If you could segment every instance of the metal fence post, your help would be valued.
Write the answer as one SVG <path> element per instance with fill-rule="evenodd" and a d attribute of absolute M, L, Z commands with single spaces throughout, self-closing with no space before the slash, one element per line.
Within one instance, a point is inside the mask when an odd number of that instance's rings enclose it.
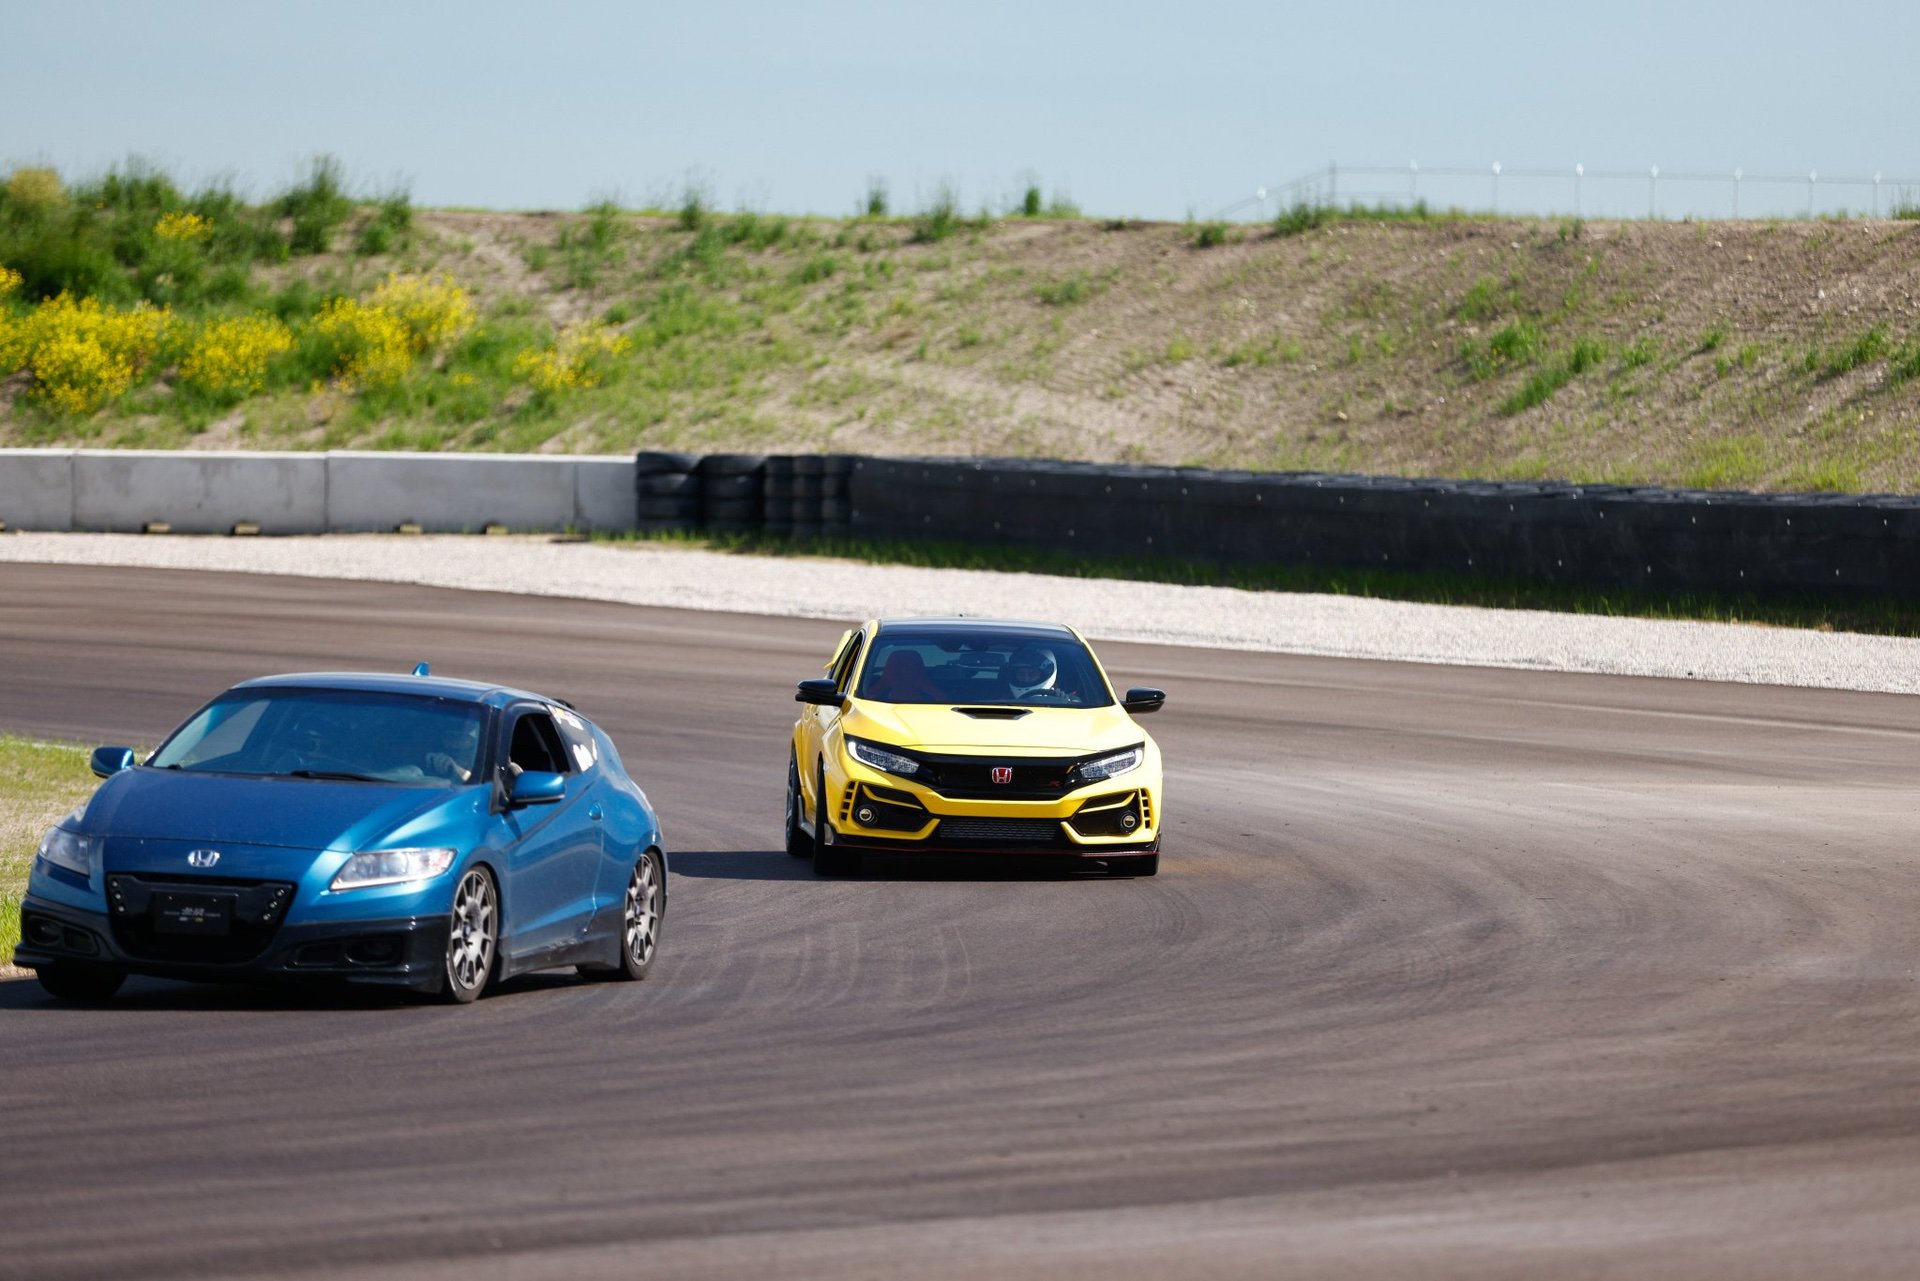
<path fill-rule="evenodd" d="M 1814 216 L 1815 202 L 1814 189 L 1817 178 L 1817 170 L 1809 172 L 1808 185 L 1808 215 L 1810 219 Z"/>
<path fill-rule="evenodd" d="M 1581 187 L 1584 170 L 1583 163 L 1577 163 L 1574 167 L 1574 201 L 1576 217 L 1580 216 L 1582 210 Z"/>
<path fill-rule="evenodd" d="M 1659 167 L 1655 165 L 1650 168 L 1649 189 L 1649 220 L 1654 220 L 1657 216 L 1656 212 L 1657 202 L 1657 181 L 1659 174 Z"/>
<path fill-rule="evenodd" d="M 1732 217 L 1737 220 L 1739 216 L 1740 193 L 1743 176 L 1743 170 L 1737 166 L 1733 173 L 1734 192 Z"/>
<path fill-rule="evenodd" d="M 1502 167 L 1500 162 L 1495 161 L 1492 165 L 1491 189 L 1492 193 L 1492 212 L 1498 213 L 1498 202 L 1499 178 Z"/>

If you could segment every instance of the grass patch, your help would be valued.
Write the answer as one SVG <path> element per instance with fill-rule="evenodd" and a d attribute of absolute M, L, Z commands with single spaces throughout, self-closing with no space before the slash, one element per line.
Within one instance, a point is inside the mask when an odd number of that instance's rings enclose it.
<path fill-rule="evenodd" d="M 1308 593 L 1506 609 L 1548 610 L 1574 614 L 1714 621 L 1898 636 L 1920 636 L 1920 603 L 1867 596 L 1841 601 L 1815 596 L 1637 590 L 1548 584 L 1484 575 L 1312 567 L 1268 566 L 1243 567 L 1154 558 L 1086 558 L 1068 553 L 970 542 L 884 540 L 840 537 L 799 540 L 757 533 L 708 534 L 668 533 L 594 536 L 599 541 L 665 542 L 735 554 L 848 559 L 876 563 L 1241 588 L 1245 590 Z"/>
<path fill-rule="evenodd" d="M 1196 226 L 1192 234 L 1191 243 L 1195 248 L 1204 249 L 1225 245 L 1229 240 L 1229 230 L 1225 222 L 1209 221 Z"/>
<path fill-rule="evenodd" d="M 1884 328 L 1874 325 L 1852 341 L 1826 354 L 1819 364 L 1818 376 L 1823 381 L 1839 377 L 1873 362 L 1887 353 L 1890 346 Z"/>
<path fill-rule="evenodd" d="M 76 745 L 38 742 L 0 734 L 0 963 L 10 959 L 19 936 L 19 908 L 32 859 L 45 830 L 91 793 L 98 782 L 88 768 L 89 749 Z"/>

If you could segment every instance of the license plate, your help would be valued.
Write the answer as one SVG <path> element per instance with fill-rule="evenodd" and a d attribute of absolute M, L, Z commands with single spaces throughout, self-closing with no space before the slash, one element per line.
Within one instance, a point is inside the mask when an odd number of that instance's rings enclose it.
<path fill-rule="evenodd" d="M 224 935 L 231 932 L 233 901 L 231 897 L 160 892 L 153 895 L 152 908 L 157 933 L 181 935 Z"/>

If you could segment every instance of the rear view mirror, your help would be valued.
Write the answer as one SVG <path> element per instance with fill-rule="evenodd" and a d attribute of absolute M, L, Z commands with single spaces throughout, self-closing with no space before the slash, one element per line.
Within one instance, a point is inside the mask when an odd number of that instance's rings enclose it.
<path fill-rule="evenodd" d="M 99 746 L 91 753 L 90 766 L 93 773 L 103 779 L 133 767 L 135 760 L 132 749 L 123 746 Z"/>
<path fill-rule="evenodd" d="M 843 701 L 834 680 L 825 678 L 803 680 L 798 683 L 795 701 L 824 706 L 841 706 Z"/>
<path fill-rule="evenodd" d="M 511 782 L 508 801 L 515 807 L 558 802 L 564 798 L 566 782 L 565 776 L 558 773 L 539 771 L 525 771 L 514 776 Z"/>
<path fill-rule="evenodd" d="M 1167 696 L 1163 690 L 1149 687 L 1135 687 L 1127 690 L 1122 706 L 1130 714 L 1144 714 L 1158 711 L 1163 705 Z"/>

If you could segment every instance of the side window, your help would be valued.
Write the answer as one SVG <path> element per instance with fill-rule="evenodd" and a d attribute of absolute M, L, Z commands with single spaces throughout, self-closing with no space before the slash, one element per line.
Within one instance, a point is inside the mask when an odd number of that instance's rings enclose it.
<path fill-rule="evenodd" d="M 833 667 L 832 676 L 838 689 L 843 693 L 847 692 L 857 668 L 864 638 L 863 633 L 856 632 L 850 637 L 847 645 Z"/>
<path fill-rule="evenodd" d="M 544 712 L 524 712 L 517 718 L 511 736 L 508 757 L 510 763 L 524 772 L 571 773 L 569 757 L 551 716 Z"/>
<path fill-rule="evenodd" d="M 564 708 L 555 707 L 550 710 L 577 771 L 584 773 L 592 769 L 597 762 L 598 750 L 591 727 L 576 714 Z"/>

